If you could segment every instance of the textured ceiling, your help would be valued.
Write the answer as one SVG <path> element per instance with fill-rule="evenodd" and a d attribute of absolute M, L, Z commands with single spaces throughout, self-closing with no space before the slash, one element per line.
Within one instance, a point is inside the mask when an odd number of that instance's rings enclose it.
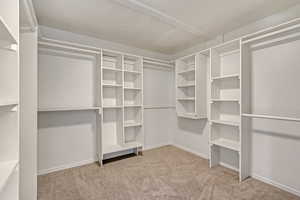
<path fill-rule="evenodd" d="M 168 54 L 172 54 L 189 47 L 197 43 L 206 41 L 222 33 L 225 33 L 237 28 L 298 4 L 300 0 L 228 0 L 224 1 L 220 0 L 152 0 L 90 0 L 86 1 L 80 0 L 33 0 L 39 22 L 39 24 L 51 27 L 104 39 L 158 52 Z"/>

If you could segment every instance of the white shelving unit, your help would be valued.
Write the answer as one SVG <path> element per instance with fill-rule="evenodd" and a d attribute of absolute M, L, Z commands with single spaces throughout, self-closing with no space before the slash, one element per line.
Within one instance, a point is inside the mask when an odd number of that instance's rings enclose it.
<path fill-rule="evenodd" d="M 207 69 L 209 65 L 209 56 L 210 52 L 208 51 L 203 51 L 196 54 L 184 57 L 177 60 L 176 61 L 176 104 L 177 116 L 181 118 L 198 119 L 207 118 L 206 103 L 207 103 L 206 96 Z"/>
<path fill-rule="evenodd" d="M 14 0 L 8 1 L 2 4 L 0 10 L 0 92 L 0 159 L 0 199 L 7 200 L 5 199 L 14 200 L 19 199 L 19 120 L 19 53 L 18 49 L 19 33 L 19 12 L 18 7 L 19 1 Z M 4 13 L 2 9 L 9 9 L 12 9 Z"/>
<path fill-rule="evenodd" d="M 209 140 L 210 146 L 210 167 L 220 164 L 222 157 L 221 151 L 225 148 L 234 154 L 238 154 L 239 160 L 243 159 L 240 154 L 241 150 L 241 133 L 240 129 L 241 123 L 241 105 L 240 101 L 241 97 L 241 80 L 240 76 L 241 66 L 241 44 L 240 40 L 233 40 L 235 41 L 230 41 L 215 47 L 211 48 L 210 82 L 211 83 L 210 90 L 210 126 L 209 130 L 210 134 Z M 241 172 L 240 166 L 238 168 L 239 172 Z M 241 175 L 239 180 L 242 180 Z"/>
<path fill-rule="evenodd" d="M 143 61 L 142 57 L 124 54 L 107 50 L 103 50 L 101 54 L 101 84 L 102 88 L 101 97 L 103 112 L 101 123 L 102 124 L 101 139 L 101 152 L 99 152 L 100 161 L 119 155 L 119 153 L 128 150 L 133 150 L 137 153 L 143 149 L 144 142 L 143 123 Z"/>

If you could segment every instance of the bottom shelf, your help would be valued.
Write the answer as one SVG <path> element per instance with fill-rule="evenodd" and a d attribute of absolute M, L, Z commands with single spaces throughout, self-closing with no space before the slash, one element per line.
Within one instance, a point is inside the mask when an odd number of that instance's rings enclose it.
<path fill-rule="evenodd" d="M 103 154 L 116 153 L 114 152 L 124 151 L 136 148 L 139 148 L 143 146 L 141 143 L 137 142 L 129 142 L 131 143 L 127 143 L 123 145 L 113 145 L 107 146 L 103 148 Z"/>
<path fill-rule="evenodd" d="M 16 160 L 11 160 L 13 161 L 1 162 L 0 163 L 0 193 L 6 185 L 8 183 L 9 179 L 13 173 L 16 169 L 18 165 L 18 161 Z"/>
<path fill-rule="evenodd" d="M 239 142 L 223 138 L 218 138 L 220 139 L 216 139 L 210 142 L 211 144 L 226 148 L 231 150 L 238 151 L 239 153 L 240 149 L 240 145 Z"/>

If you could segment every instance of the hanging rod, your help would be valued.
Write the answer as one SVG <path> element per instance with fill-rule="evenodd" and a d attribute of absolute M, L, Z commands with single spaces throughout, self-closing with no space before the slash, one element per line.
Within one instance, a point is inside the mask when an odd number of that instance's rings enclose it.
<path fill-rule="evenodd" d="M 300 118 L 296 118 L 284 117 L 278 116 L 266 115 L 250 114 L 243 113 L 242 116 L 245 117 L 256 118 L 271 119 L 277 120 L 288 121 L 300 122 Z"/>

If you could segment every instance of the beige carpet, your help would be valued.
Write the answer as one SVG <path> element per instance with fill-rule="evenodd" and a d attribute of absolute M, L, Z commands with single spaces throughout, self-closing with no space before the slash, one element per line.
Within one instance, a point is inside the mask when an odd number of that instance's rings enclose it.
<path fill-rule="evenodd" d="M 208 161 L 172 146 L 164 147 L 144 152 L 143 156 L 129 158 L 113 162 L 108 163 L 101 168 L 97 164 L 93 164 L 40 176 L 38 178 L 38 199 L 41 200 L 300 200 L 300 198 L 271 186 L 250 178 L 242 183 L 238 183 L 238 177 L 236 173 L 222 167 L 218 167 L 211 169 L 208 168 Z"/>

